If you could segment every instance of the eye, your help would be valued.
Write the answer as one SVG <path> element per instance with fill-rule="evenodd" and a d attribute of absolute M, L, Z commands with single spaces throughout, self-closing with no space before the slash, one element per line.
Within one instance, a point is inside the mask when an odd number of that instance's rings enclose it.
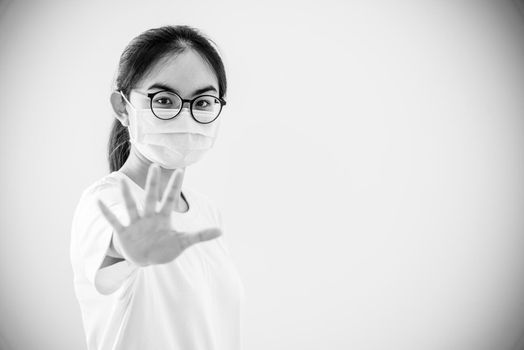
<path fill-rule="evenodd" d="M 154 103 L 159 103 L 157 104 L 163 105 L 172 104 L 172 103 L 171 99 L 170 99 L 166 97 L 160 97 L 162 98 L 155 99 Z"/>
<path fill-rule="evenodd" d="M 175 109 L 180 107 L 182 101 L 180 99 L 177 95 L 172 93 L 168 91 L 161 91 L 154 94 L 152 101 L 153 108 L 171 109 Z"/>
<path fill-rule="evenodd" d="M 207 100 L 201 99 L 199 100 L 198 100 L 196 104 L 198 107 L 202 107 L 204 108 L 209 106 L 209 102 Z"/>
<path fill-rule="evenodd" d="M 205 110 L 207 111 L 215 109 L 217 106 L 218 100 L 212 96 L 207 96 L 203 95 L 205 96 L 200 96 L 194 103 L 194 108 L 200 110 Z"/>

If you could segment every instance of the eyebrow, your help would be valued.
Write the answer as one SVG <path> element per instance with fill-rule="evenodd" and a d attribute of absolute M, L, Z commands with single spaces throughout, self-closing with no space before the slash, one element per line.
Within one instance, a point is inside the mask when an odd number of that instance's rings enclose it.
<path fill-rule="evenodd" d="M 165 84 L 161 83 L 156 83 L 151 86 L 147 89 L 149 90 L 157 88 L 163 90 L 174 92 L 180 95 L 180 93 L 175 89 Z M 194 91 L 193 95 L 197 95 L 203 93 L 203 92 L 212 91 L 219 92 L 213 86 L 209 85 Z"/>

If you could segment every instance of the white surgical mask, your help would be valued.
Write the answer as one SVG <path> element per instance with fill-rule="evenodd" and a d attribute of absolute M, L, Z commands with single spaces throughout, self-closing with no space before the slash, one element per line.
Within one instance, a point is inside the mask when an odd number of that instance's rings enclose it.
<path fill-rule="evenodd" d="M 174 119 L 164 120 L 155 117 L 150 108 L 142 109 L 137 109 L 130 103 L 124 95 L 120 92 L 126 101 L 131 106 L 132 112 L 129 116 L 129 129 L 130 141 L 142 155 L 152 162 L 157 163 L 164 168 L 168 169 L 183 168 L 200 160 L 209 149 L 213 147 L 219 127 L 220 118 L 208 124 L 202 124 L 195 121 L 191 115 L 189 109 L 183 109 Z M 173 110 L 165 109 L 169 116 L 175 114 Z"/>

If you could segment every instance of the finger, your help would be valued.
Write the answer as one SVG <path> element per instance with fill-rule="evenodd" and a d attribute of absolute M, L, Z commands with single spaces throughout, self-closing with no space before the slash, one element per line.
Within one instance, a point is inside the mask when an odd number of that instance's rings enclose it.
<path fill-rule="evenodd" d="M 139 219 L 139 216 L 137 208 L 136 203 L 130 191 L 129 185 L 128 184 L 126 180 L 122 179 L 121 178 L 120 183 L 121 191 L 123 196 L 128 213 L 130 220 L 130 222 L 133 222 Z"/>
<path fill-rule="evenodd" d="M 177 168 L 172 174 L 170 178 L 167 186 L 163 196 L 162 205 L 160 211 L 163 214 L 169 214 L 175 207 L 180 197 L 181 189 L 183 174 L 181 170 Z"/>
<path fill-rule="evenodd" d="M 146 189 L 145 187 L 146 194 L 144 210 L 144 215 L 147 216 L 155 213 L 156 209 L 156 204 L 158 200 L 158 192 L 159 172 L 159 168 L 156 163 L 152 163 L 149 168 L 146 183 Z"/>
<path fill-rule="evenodd" d="M 215 238 L 219 237 L 222 233 L 219 228 L 210 228 L 206 229 L 193 233 L 182 233 L 180 239 L 181 237 L 181 243 L 182 249 L 185 249 L 196 243 L 208 241 Z"/>
<path fill-rule="evenodd" d="M 114 229 L 114 230 L 118 232 L 122 232 L 125 228 L 120 222 L 117 218 L 107 207 L 100 199 L 97 199 L 97 203 L 103 215 L 110 224 Z"/>

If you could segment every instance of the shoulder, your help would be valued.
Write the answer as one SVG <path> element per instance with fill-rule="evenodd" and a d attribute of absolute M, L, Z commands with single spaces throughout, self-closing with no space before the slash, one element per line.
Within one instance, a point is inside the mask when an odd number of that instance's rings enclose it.
<path fill-rule="evenodd" d="M 73 236 L 78 235 L 88 237 L 85 233 L 90 230 L 98 230 L 106 225 L 105 219 L 102 215 L 96 200 L 101 200 L 115 213 L 120 213 L 120 209 L 122 201 L 117 174 L 111 173 L 98 179 L 90 184 L 82 191 L 73 214 L 72 227 Z"/>
<path fill-rule="evenodd" d="M 188 200 L 192 199 L 197 202 L 196 204 L 200 207 L 201 211 L 209 213 L 218 224 L 221 224 L 221 215 L 220 210 L 218 206 L 215 201 L 207 195 L 196 189 L 190 186 L 183 185 L 182 193 L 188 193 Z"/>
<path fill-rule="evenodd" d="M 210 208 L 208 209 L 218 210 L 218 206 L 217 206 L 215 201 L 207 195 L 198 190 L 193 187 L 184 185 L 182 191 L 182 193 L 187 193 L 189 197 L 190 197 L 194 200 L 196 200 L 200 205 Z"/>
<path fill-rule="evenodd" d="M 106 205 L 110 206 L 118 203 L 122 201 L 120 192 L 119 179 L 120 175 L 116 171 L 105 175 L 101 178 L 98 179 L 86 187 L 82 192 L 80 198 L 79 205 L 89 202 L 93 202 L 99 199 L 103 201 Z"/>

